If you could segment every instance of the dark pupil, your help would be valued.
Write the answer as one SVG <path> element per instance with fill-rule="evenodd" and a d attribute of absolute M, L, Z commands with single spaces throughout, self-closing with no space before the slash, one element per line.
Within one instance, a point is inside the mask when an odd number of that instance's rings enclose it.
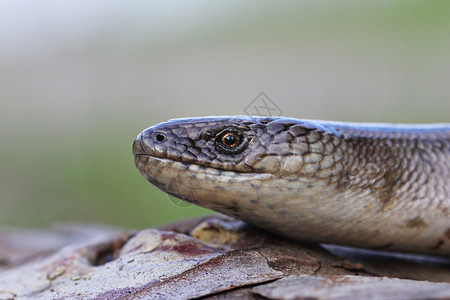
<path fill-rule="evenodd" d="M 237 142 L 237 139 L 235 135 L 231 133 L 227 133 L 223 138 L 223 143 L 226 145 L 231 147 L 236 146 Z"/>

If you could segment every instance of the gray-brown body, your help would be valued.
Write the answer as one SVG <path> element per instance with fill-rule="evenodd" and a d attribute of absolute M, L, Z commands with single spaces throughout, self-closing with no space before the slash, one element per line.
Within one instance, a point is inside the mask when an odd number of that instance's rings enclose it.
<path fill-rule="evenodd" d="M 165 192 L 190 202 L 243 220 L 289 238 L 306 241 L 330 243 L 376 249 L 446 255 L 450 255 L 450 124 L 417 125 L 369 124 L 301 120 L 285 118 L 211 117 L 173 120 L 146 129 L 136 139 L 133 146 L 136 167 L 147 180 Z"/>

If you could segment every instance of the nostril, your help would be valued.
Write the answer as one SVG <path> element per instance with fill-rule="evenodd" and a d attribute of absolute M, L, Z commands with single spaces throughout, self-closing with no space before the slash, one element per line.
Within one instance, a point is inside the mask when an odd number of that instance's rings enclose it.
<path fill-rule="evenodd" d="M 165 135 L 160 133 L 159 132 L 156 136 L 156 140 L 160 142 L 165 140 Z"/>

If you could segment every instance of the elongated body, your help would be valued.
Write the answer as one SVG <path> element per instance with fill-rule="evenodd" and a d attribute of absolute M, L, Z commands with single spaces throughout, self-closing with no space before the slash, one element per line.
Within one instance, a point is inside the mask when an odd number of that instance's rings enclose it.
<path fill-rule="evenodd" d="M 161 190 L 187 201 L 240 219 L 291 239 L 397 251 L 450 255 L 450 124 L 409 125 L 348 123 L 277 118 L 229 116 L 170 120 L 144 130 L 136 139 L 133 145 L 136 166 L 146 179 Z"/>

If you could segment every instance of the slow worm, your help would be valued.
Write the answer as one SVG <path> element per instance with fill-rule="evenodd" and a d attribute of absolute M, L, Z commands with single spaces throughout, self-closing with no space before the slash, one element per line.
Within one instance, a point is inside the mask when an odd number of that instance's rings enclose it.
<path fill-rule="evenodd" d="M 401 124 L 351 123 L 260 117 L 226 116 L 199 118 L 176 119 L 147 128 L 138 135 L 133 145 L 135 164 L 143 176 L 152 184 L 169 194 L 187 201 L 237 218 L 294 240 L 336 244 L 377 249 L 443 255 L 450 255 L 450 124 L 405 125 Z"/>

